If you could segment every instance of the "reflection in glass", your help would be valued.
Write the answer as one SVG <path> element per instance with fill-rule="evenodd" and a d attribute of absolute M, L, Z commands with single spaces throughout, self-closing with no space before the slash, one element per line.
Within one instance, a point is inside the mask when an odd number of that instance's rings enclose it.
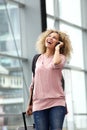
<path fill-rule="evenodd" d="M 22 66 L 20 64 L 18 59 L 12 59 L 11 57 L 11 59 L 7 57 L 0 57 L 0 105 L 4 104 L 3 105 L 1 114 L 2 113 L 18 113 L 19 111 L 19 107 L 21 111 L 23 107 L 22 108 L 23 102 L 23 75 Z M 20 107 L 21 105 L 21 109 Z"/>
<path fill-rule="evenodd" d="M 1 52 L 14 55 L 16 56 L 21 55 L 21 51 L 20 40 L 20 31 L 19 16 L 19 10 L 18 5 L 7 4 L 7 6 L 3 4 L 0 4 L 0 52 Z"/>

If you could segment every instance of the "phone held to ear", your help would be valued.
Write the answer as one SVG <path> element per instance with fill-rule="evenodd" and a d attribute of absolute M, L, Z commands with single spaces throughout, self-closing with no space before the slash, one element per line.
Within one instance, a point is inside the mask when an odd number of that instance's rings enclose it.
<path fill-rule="evenodd" d="M 60 53 L 63 54 L 64 52 L 64 44 L 60 49 Z M 59 43 L 60 45 L 60 41 L 58 41 L 58 43 L 54 46 L 56 47 Z"/>
<path fill-rule="evenodd" d="M 56 46 L 61 43 L 59 42 L 54 46 Z"/>

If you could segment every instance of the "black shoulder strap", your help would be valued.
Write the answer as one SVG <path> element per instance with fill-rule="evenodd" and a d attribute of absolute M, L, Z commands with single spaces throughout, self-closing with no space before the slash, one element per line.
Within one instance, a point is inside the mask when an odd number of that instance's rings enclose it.
<path fill-rule="evenodd" d="M 62 81 L 62 87 L 64 91 L 65 88 L 65 81 L 62 73 L 62 78 L 61 83 Z"/>
<path fill-rule="evenodd" d="M 36 62 L 38 58 L 41 54 L 36 54 L 33 58 L 32 63 L 32 68 L 33 75 L 34 77 L 35 73 Z"/>

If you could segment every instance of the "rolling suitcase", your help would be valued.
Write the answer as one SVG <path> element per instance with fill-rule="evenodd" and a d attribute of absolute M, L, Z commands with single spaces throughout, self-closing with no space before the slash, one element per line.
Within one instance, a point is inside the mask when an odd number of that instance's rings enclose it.
<path fill-rule="evenodd" d="M 22 114 L 24 126 L 20 126 L 17 130 L 35 130 L 35 124 L 32 125 L 28 125 L 27 127 L 26 120 L 26 112 L 23 112 Z"/>

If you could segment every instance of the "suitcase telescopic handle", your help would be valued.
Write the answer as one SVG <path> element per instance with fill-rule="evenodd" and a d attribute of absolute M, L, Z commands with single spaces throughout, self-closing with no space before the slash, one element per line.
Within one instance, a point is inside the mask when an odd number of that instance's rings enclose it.
<path fill-rule="evenodd" d="M 25 119 L 26 112 L 22 112 L 23 119 L 25 130 L 27 130 L 26 117 Z M 35 128 L 35 123 L 33 123 L 33 128 Z"/>
<path fill-rule="evenodd" d="M 26 112 L 22 112 L 23 119 L 25 130 L 27 130 L 26 119 L 25 118 Z"/>

